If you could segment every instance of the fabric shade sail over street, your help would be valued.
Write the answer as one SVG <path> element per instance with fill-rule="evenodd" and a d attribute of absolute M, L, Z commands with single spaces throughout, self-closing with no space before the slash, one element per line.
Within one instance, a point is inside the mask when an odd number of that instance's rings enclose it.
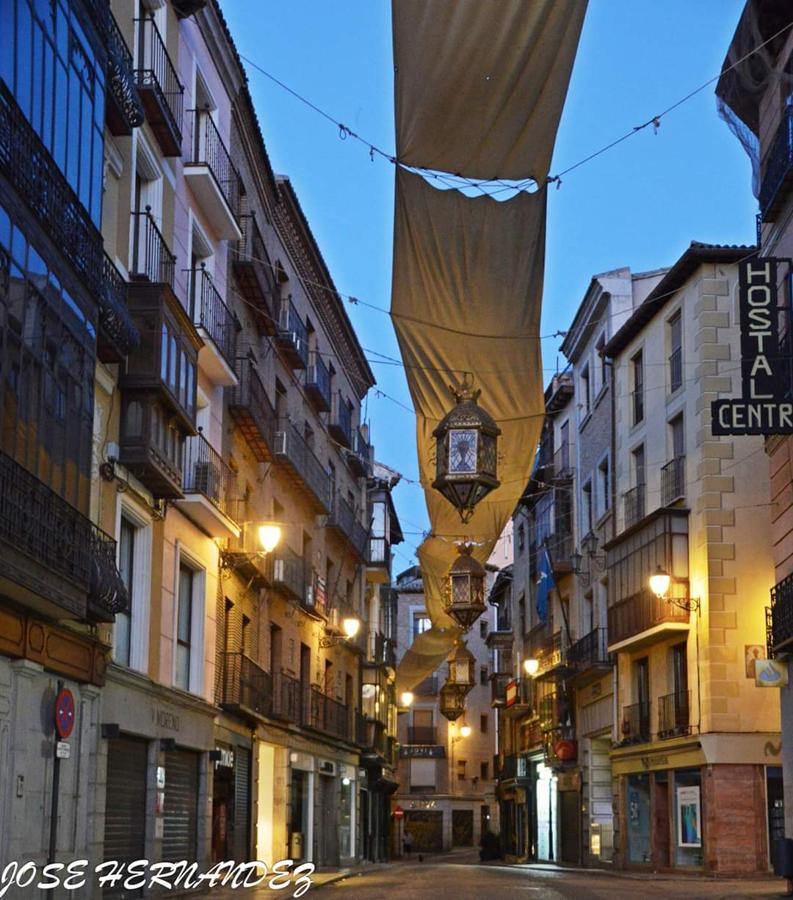
<path fill-rule="evenodd" d="M 398 0 L 392 4 L 395 67 L 396 155 L 402 165 L 431 169 L 475 179 L 535 180 L 542 185 L 548 174 L 554 142 L 587 5 L 585 0 Z"/>
<path fill-rule="evenodd" d="M 417 636 L 399 664 L 396 690 L 409 690 L 444 662 L 461 630 L 444 610 L 444 586 L 460 540 L 475 542 L 474 557 L 485 563 L 523 492 L 530 475 L 544 415 L 541 354 L 539 332 L 543 284 L 548 166 L 586 7 L 586 0 L 501 0 L 492 4 L 469 0 L 394 0 L 392 7 L 396 72 L 397 156 L 403 165 L 439 169 L 468 177 L 536 178 L 541 189 L 502 201 L 433 187 L 424 177 L 397 165 L 393 278 L 391 313 L 417 418 L 419 469 L 432 531 L 418 549 L 426 606 L 433 628 Z M 435 428 L 455 403 L 450 387 L 459 388 L 469 372 L 481 404 L 501 429 L 498 447 L 498 487 L 479 503 L 466 525 L 456 509 L 431 486 L 435 476 Z"/>

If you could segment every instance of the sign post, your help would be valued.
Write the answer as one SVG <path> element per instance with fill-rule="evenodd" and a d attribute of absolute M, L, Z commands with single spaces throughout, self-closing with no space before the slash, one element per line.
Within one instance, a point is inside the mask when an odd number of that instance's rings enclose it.
<path fill-rule="evenodd" d="M 69 758 L 70 747 L 66 740 L 72 733 L 75 722 L 75 703 L 73 693 L 65 687 L 62 680 L 58 680 L 57 684 L 58 690 L 54 706 L 54 721 L 55 733 L 53 760 L 53 771 L 48 862 L 54 864 L 57 850 L 57 836 L 60 769 L 61 758 Z"/>

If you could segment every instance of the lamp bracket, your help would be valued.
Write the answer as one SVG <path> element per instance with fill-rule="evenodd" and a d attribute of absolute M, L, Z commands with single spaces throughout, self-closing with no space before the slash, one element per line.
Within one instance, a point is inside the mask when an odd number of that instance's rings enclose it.
<path fill-rule="evenodd" d="M 699 598 L 695 598 L 683 599 L 666 597 L 665 602 L 687 612 L 699 612 L 701 604 Z"/>

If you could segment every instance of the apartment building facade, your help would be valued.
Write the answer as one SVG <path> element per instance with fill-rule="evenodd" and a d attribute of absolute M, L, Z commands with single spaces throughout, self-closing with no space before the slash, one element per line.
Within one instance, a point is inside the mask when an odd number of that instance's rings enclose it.
<path fill-rule="evenodd" d="M 398 842 L 406 831 L 411 834 L 413 851 L 437 851 L 477 846 L 485 831 L 499 832 L 493 768 L 496 721 L 489 704 L 490 697 L 487 637 L 495 624 L 495 610 L 489 610 L 472 627 L 465 637 L 466 646 L 475 658 L 476 684 L 467 696 L 465 714 L 452 723 L 441 715 L 439 693 L 446 676 L 446 665 L 413 688 L 413 703 L 399 715 L 398 729 L 399 751 L 398 776 L 399 787 L 394 796 L 395 805 L 403 811 L 400 830 L 395 833 L 395 853 L 401 853 Z M 414 566 L 397 575 L 394 585 L 397 615 L 397 662 L 418 634 L 430 627 L 430 620 L 425 606 L 420 567 Z M 491 584 L 496 571 L 491 570 L 489 579 Z"/>
<path fill-rule="evenodd" d="M 625 268 L 594 277 L 563 343 L 572 368 L 554 379 L 546 394 L 547 419 L 532 480 L 514 520 L 516 549 L 509 618 L 512 658 L 502 692 L 493 693 L 500 710 L 499 749 L 505 760 L 500 786 L 502 823 L 512 816 L 514 825 L 501 834 L 505 851 L 516 858 L 711 872 L 766 872 L 781 795 L 777 699 L 754 685 L 754 659 L 765 655 L 763 617 L 765 591 L 772 578 L 769 513 L 762 474 L 751 474 L 763 439 L 747 437 L 743 443 L 710 434 L 710 401 L 739 391 L 737 263 L 754 249 L 693 244 L 670 269 L 636 274 Z M 561 487 L 569 485 L 572 508 L 567 532 L 553 512 Z M 666 596 L 656 597 L 648 583 L 658 565 L 672 577 Z M 559 552 L 566 533 L 572 535 L 572 550 Z"/>
<path fill-rule="evenodd" d="M 758 226 L 759 256 L 776 260 L 779 345 L 783 396 L 789 399 L 793 296 L 790 261 L 793 256 L 792 210 L 793 146 L 790 127 L 793 120 L 793 35 L 786 29 L 790 12 L 782 2 L 747 2 L 727 53 L 726 68 L 737 62 L 744 48 L 764 44 L 763 56 L 756 55 L 752 77 L 744 63 L 723 74 L 715 91 L 753 150 L 753 187 L 759 205 Z M 791 506 L 791 437 L 785 434 L 768 434 L 765 440 L 770 472 L 771 534 L 775 575 L 770 597 L 768 652 L 780 664 L 786 667 L 793 638 L 790 613 L 793 608 L 793 545 L 787 524 Z M 788 683 L 780 687 L 784 794 L 793 797 L 793 754 L 790 747 L 793 730 L 793 690 Z M 793 835 L 793 805 L 780 800 L 776 818 L 776 838 Z M 748 440 L 737 436 L 736 443 Z"/>

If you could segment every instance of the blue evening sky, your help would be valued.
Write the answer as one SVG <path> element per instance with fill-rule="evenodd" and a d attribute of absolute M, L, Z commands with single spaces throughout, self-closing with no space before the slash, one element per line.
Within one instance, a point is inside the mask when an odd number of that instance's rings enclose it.
<path fill-rule="evenodd" d="M 751 193 L 750 166 L 742 148 L 718 116 L 711 86 L 664 119 L 657 136 L 649 128 L 565 177 L 561 190 L 550 190 L 543 323 L 544 335 L 567 327 L 593 274 L 627 264 L 636 272 L 670 265 L 692 239 L 717 243 L 752 243 L 756 203 Z M 557 140 L 552 173 L 565 168 L 659 112 L 719 72 L 744 0 L 591 0 Z M 250 67 L 250 85 L 275 171 L 290 175 L 339 290 L 386 309 L 390 303 L 394 168 L 353 140 L 341 141 L 334 126 Z M 220 0 L 240 52 L 376 145 L 393 152 L 393 73 L 389 0 Z M 413 415 L 392 400 L 371 394 L 367 403 L 377 458 L 415 480 L 417 473 Z M 403 482 L 396 492 L 398 512 L 407 535 L 396 562 L 396 571 L 409 564 L 427 521 L 422 492 L 418 485 Z M 398 350 L 388 316 L 371 308 L 346 306 L 364 349 L 398 357 Z M 398 366 L 371 363 L 381 390 L 399 402 L 410 405 L 404 373 Z M 560 360 L 558 339 L 542 341 L 546 381 Z"/>

